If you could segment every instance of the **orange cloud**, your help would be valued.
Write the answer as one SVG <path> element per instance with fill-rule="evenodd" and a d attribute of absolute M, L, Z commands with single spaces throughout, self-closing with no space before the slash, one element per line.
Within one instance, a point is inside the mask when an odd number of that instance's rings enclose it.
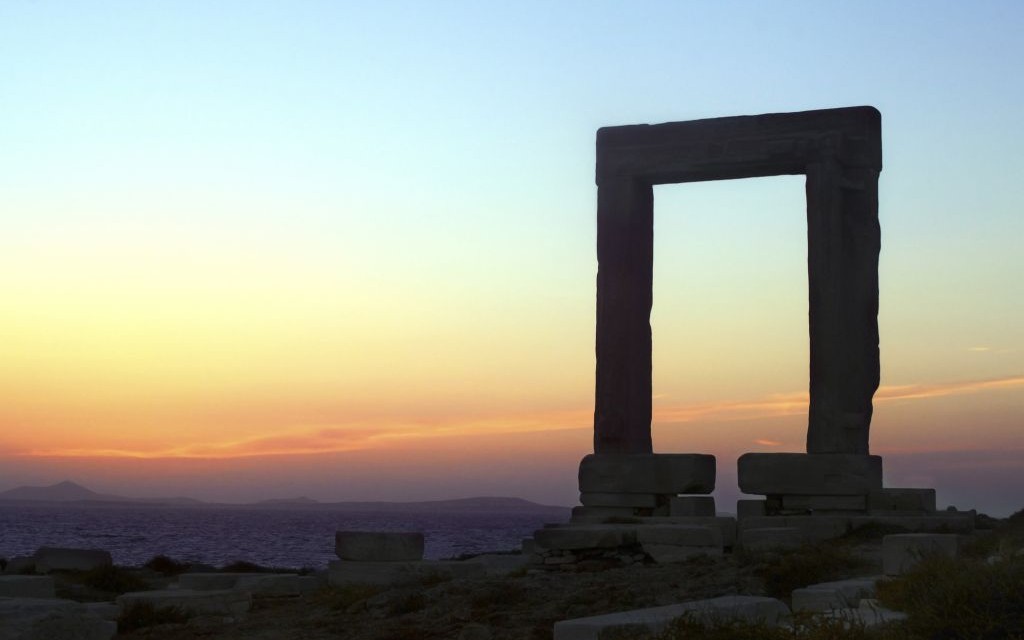
<path fill-rule="evenodd" d="M 385 446 L 388 440 L 406 440 L 477 434 L 495 435 L 550 432 L 555 429 L 590 429 L 593 421 L 590 408 L 575 409 L 467 418 L 448 421 L 438 418 L 414 422 L 358 422 L 296 427 L 257 437 L 217 442 L 204 442 L 162 449 L 74 448 L 32 449 L 15 455 L 34 457 L 203 458 L 234 458 L 277 455 L 298 455 L 353 451 Z M 702 403 L 655 407 L 653 421 L 663 423 L 716 422 L 763 419 L 806 413 L 808 401 L 808 392 L 792 392 L 749 401 Z M 1024 375 L 994 379 L 935 384 L 881 386 L 875 396 L 875 401 L 881 403 L 900 400 L 916 400 L 974 393 L 987 390 L 1006 389 L 1024 386 Z M 782 442 L 757 438 L 756 443 L 765 446 L 781 446 Z"/>

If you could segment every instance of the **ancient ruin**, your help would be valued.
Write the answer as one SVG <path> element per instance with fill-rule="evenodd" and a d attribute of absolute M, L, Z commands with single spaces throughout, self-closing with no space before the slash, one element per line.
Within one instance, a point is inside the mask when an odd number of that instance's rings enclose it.
<path fill-rule="evenodd" d="M 805 173 L 807 200 L 810 349 L 810 401 L 807 442 L 808 454 L 868 454 L 868 433 L 872 412 L 872 397 L 879 383 L 877 264 L 880 244 L 877 185 L 881 164 L 881 115 L 871 107 L 851 108 L 604 128 L 598 131 L 596 180 L 598 187 L 597 372 L 595 418 L 595 453 L 651 453 L 651 332 L 649 319 L 652 303 L 653 185 Z"/>
<path fill-rule="evenodd" d="M 881 167 L 881 114 L 870 106 L 811 111 L 602 128 L 597 133 L 597 312 L 594 453 L 584 457 L 579 468 L 580 501 L 568 526 L 548 528 L 535 536 L 537 560 L 552 565 L 591 560 L 673 562 L 720 547 L 779 548 L 837 536 L 871 522 L 893 524 L 910 531 L 970 531 L 974 512 L 937 512 L 933 489 L 883 488 L 882 459 L 868 452 L 873 395 L 879 385 L 878 264 L 880 241 L 877 192 Z M 738 481 L 742 492 L 765 498 L 738 501 L 736 518 L 718 516 L 711 494 L 715 487 L 716 461 L 713 455 L 694 453 L 654 453 L 651 440 L 652 384 L 653 185 L 768 176 L 806 174 L 810 364 L 806 453 L 747 453 L 738 460 Z M 717 530 L 715 535 L 700 537 L 699 528 Z"/>

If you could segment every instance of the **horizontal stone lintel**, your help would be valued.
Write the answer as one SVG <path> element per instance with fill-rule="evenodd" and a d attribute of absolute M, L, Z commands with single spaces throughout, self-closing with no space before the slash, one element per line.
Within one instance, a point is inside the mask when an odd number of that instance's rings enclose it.
<path fill-rule="evenodd" d="M 800 112 L 728 117 L 650 125 L 630 125 L 598 129 L 596 180 L 598 184 L 622 176 L 639 178 L 653 184 L 805 173 L 807 165 L 828 158 L 850 167 L 868 167 L 881 171 L 881 116 L 873 107 L 851 107 Z"/>
<path fill-rule="evenodd" d="M 747 453 L 739 458 L 737 468 L 740 489 L 743 493 L 765 495 L 834 496 L 866 495 L 872 491 L 882 489 L 882 460 L 880 456 L 852 454 Z"/>

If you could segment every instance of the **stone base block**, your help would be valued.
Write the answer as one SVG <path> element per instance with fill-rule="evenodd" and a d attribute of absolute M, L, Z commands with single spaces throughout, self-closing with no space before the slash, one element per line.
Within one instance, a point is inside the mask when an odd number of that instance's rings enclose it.
<path fill-rule="evenodd" d="M 719 556 L 723 555 L 722 547 L 708 546 L 684 546 L 649 543 L 644 543 L 641 548 L 656 564 L 664 564 L 684 562 L 696 556 Z"/>
<path fill-rule="evenodd" d="M 636 540 L 642 544 L 650 544 L 673 545 L 691 547 L 714 547 L 721 548 L 723 544 L 723 538 L 721 530 L 717 527 L 710 526 L 667 525 L 652 525 L 636 527 Z"/>
<path fill-rule="evenodd" d="M 893 516 L 872 514 L 860 515 L 798 515 L 751 517 L 745 518 L 739 521 L 741 536 L 746 529 L 781 527 L 794 527 L 800 529 L 804 542 L 818 542 L 839 537 L 869 525 L 878 525 L 900 527 L 911 532 L 944 532 L 969 533 L 974 530 L 974 512 L 938 512 L 930 515 Z"/>
<path fill-rule="evenodd" d="M 708 517 L 712 517 L 716 516 L 716 508 L 714 498 L 710 496 L 678 496 L 669 498 L 669 511 L 668 515 L 671 517 L 688 517 L 693 516 Z"/>
<path fill-rule="evenodd" d="M 876 581 L 882 577 L 857 578 L 817 584 L 794 590 L 792 594 L 792 611 L 797 612 L 823 612 L 858 607 L 862 599 L 874 597 L 876 590 Z"/>
<path fill-rule="evenodd" d="M 783 510 L 794 510 L 815 512 L 822 511 L 839 511 L 864 512 L 867 508 L 867 497 L 863 495 L 829 496 L 818 495 L 785 495 L 777 497 Z"/>
<path fill-rule="evenodd" d="M 700 454 L 592 454 L 584 457 L 579 466 L 579 488 L 581 493 L 629 493 L 652 494 L 709 494 L 714 490 L 716 469 L 715 456 Z"/>
<path fill-rule="evenodd" d="M 570 522 L 588 522 L 598 519 L 604 520 L 618 518 L 631 518 L 644 516 L 643 510 L 631 507 L 601 507 L 577 506 L 572 508 Z"/>
<path fill-rule="evenodd" d="M 956 557 L 959 545 L 959 536 L 955 534 L 939 534 L 917 533 L 889 535 L 883 538 L 883 570 L 888 575 L 900 575 L 914 566 L 924 557 L 934 554 L 942 554 L 952 557 Z"/>
<path fill-rule="evenodd" d="M 756 453 L 746 453 L 738 459 L 738 478 L 741 491 L 748 494 L 769 495 L 829 496 L 866 495 L 871 491 L 882 489 L 882 460 L 880 456 L 844 454 Z"/>
<path fill-rule="evenodd" d="M 0 576 L 0 597 L 37 598 L 56 598 L 54 578 L 47 576 L 12 575 Z"/>
<path fill-rule="evenodd" d="M 336 546 L 335 551 L 340 559 L 365 562 L 401 562 L 422 560 L 424 548 L 423 534 L 418 532 L 401 533 L 384 532 L 338 531 L 335 537 Z"/>
<path fill-rule="evenodd" d="M 328 573 L 328 583 L 332 586 L 341 586 L 353 584 L 390 585 L 414 582 L 435 577 L 448 579 L 467 578 L 480 578 L 486 575 L 485 564 L 462 561 L 421 561 L 399 562 L 365 562 L 338 560 L 329 562 Z"/>
<path fill-rule="evenodd" d="M 593 507 L 634 508 L 653 509 L 659 506 L 659 496 L 655 494 L 631 493 L 580 493 L 580 499 L 582 506 Z"/>
<path fill-rule="evenodd" d="M 116 599 L 122 610 L 136 603 L 147 603 L 156 608 L 166 608 L 177 607 L 193 615 L 210 615 L 237 618 L 245 616 L 252 606 L 252 596 L 248 592 L 235 590 L 197 590 L 175 589 L 171 590 L 145 591 L 125 593 Z"/>
<path fill-rule="evenodd" d="M 793 527 L 771 527 L 767 528 L 756 528 L 744 529 L 740 535 L 739 544 L 745 551 L 759 551 L 798 548 L 803 542 L 803 534 L 799 528 Z"/>
<path fill-rule="evenodd" d="M 637 637 L 646 637 L 662 631 L 675 620 L 684 616 L 694 616 L 697 620 L 714 621 L 724 621 L 737 620 L 774 626 L 785 620 L 791 614 L 785 604 L 773 598 L 750 596 L 725 596 L 717 598 L 673 605 L 628 611 L 562 621 L 554 625 L 553 640 L 598 640 L 616 633 L 638 633 Z"/>
<path fill-rule="evenodd" d="M 48 573 L 52 571 L 87 571 L 102 566 L 112 564 L 112 558 L 108 551 L 97 549 L 88 549 L 45 547 L 41 547 L 34 555 L 35 566 L 38 573 Z"/>
<path fill-rule="evenodd" d="M 696 516 L 686 517 L 669 517 L 640 517 L 632 518 L 629 523 L 608 523 L 606 518 L 585 518 L 575 519 L 573 523 L 568 525 L 563 524 L 545 527 L 545 531 L 553 529 L 565 529 L 587 527 L 613 527 L 636 530 L 643 527 L 662 525 L 710 526 L 718 529 L 721 533 L 724 546 L 729 547 L 733 546 L 736 540 L 737 522 L 735 518 L 727 516 L 705 517 Z"/>
<path fill-rule="evenodd" d="M 910 512 L 932 513 L 936 512 L 936 493 L 933 489 L 895 488 L 883 488 L 883 489 L 870 492 L 867 497 L 868 504 L 867 508 L 872 510 Z"/>
<path fill-rule="evenodd" d="M 545 549 L 571 550 L 601 548 L 613 548 L 637 543 L 637 527 L 629 525 L 574 525 L 571 526 L 541 529 L 535 532 L 534 539 L 539 546 Z"/>
<path fill-rule="evenodd" d="M 763 499 L 742 499 L 737 501 L 737 518 L 741 519 L 749 517 L 758 517 L 766 515 L 766 501 Z"/>

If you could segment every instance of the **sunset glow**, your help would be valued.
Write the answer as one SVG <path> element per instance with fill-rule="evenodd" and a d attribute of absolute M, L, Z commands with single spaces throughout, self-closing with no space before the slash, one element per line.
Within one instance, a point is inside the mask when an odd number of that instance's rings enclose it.
<path fill-rule="evenodd" d="M 592 450 L 595 293 L 594 135 L 601 126 L 870 104 L 882 112 L 880 315 L 882 385 L 876 393 L 871 452 L 884 455 L 887 484 L 938 487 L 940 503 L 1007 513 L 1024 485 L 1024 215 L 1024 146 L 1021 9 L 1008 3 L 842 6 L 652 3 L 646 12 L 612 4 L 330 3 L 229 3 L 6 3 L 0 6 L 0 191 L 0 489 L 72 479 L 100 491 L 130 495 L 184 495 L 229 501 L 307 495 L 319 499 L 415 499 L 511 494 L 550 504 L 575 504 L 577 460 Z M 655 189 L 654 438 L 656 450 L 718 455 L 720 509 L 737 496 L 734 459 L 746 451 L 802 451 L 808 400 L 806 225 L 802 176 L 665 186 Z"/>

